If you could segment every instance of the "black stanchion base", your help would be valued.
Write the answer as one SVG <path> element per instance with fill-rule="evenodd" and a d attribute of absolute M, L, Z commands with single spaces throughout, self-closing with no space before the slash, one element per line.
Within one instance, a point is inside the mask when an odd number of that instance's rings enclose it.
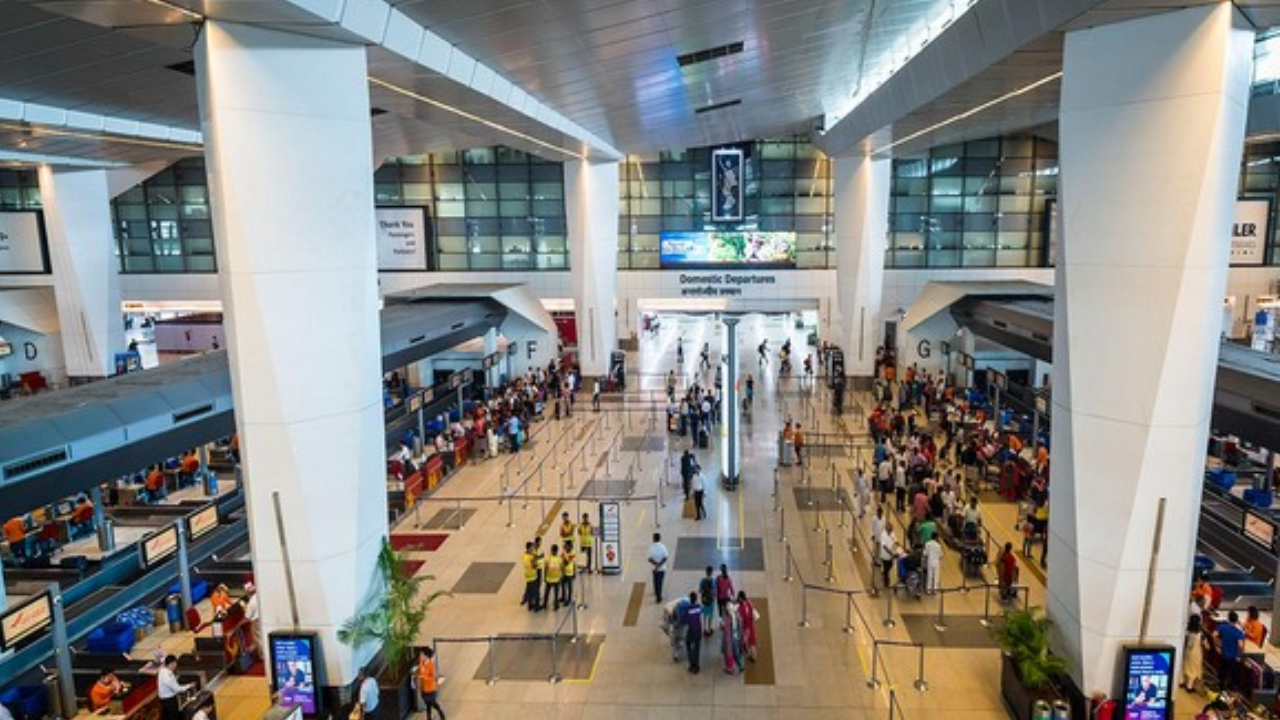
<path fill-rule="evenodd" d="M 731 476 L 722 473 L 721 478 L 721 484 L 724 489 L 730 491 L 734 491 L 738 489 L 740 480 L 740 476 Z"/>

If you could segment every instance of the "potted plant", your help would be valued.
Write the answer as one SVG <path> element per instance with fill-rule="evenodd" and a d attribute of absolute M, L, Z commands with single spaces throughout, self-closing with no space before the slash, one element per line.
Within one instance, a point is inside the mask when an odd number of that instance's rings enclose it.
<path fill-rule="evenodd" d="M 1008 611 L 993 631 L 994 638 L 1002 650 L 1001 692 L 1016 720 L 1030 720 L 1034 704 L 1038 701 L 1050 702 L 1058 697 L 1053 681 L 1068 671 L 1065 659 L 1050 652 L 1050 631 L 1053 623 L 1036 606 L 1022 610 Z"/>
<path fill-rule="evenodd" d="M 384 538 L 377 560 L 377 578 L 368 609 L 347 620 L 337 631 L 338 641 L 356 648 L 372 643 L 378 643 L 379 653 L 371 664 L 376 670 L 381 690 L 380 708 L 388 708 L 392 712 L 380 711 L 380 717 L 401 720 L 415 710 L 416 702 L 409 684 L 418 631 L 432 603 L 441 596 L 451 594 L 438 589 L 420 597 L 421 585 L 434 576 L 414 576 L 405 570 L 405 558 L 390 546 L 388 539 Z"/>

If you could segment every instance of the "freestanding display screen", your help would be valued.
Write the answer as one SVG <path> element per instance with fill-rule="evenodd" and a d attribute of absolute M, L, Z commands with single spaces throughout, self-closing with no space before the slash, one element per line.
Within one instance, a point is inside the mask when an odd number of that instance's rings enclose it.
<path fill-rule="evenodd" d="M 728 268 L 751 269 L 790 269 L 796 266 L 796 234 L 789 231 L 663 231 L 659 238 L 660 266 L 665 269 L 723 269 Z"/>
<path fill-rule="evenodd" d="M 1175 651 L 1172 646 L 1126 646 L 1124 650 L 1124 691 L 1126 720 L 1170 720 L 1173 716 L 1172 708 L 1171 687 L 1174 669 Z"/>
<path fill-rule="evenodd" d="M 273 692 L 278 693 L 278 704 L 283 707 L 298 707 L 306 716 L 317 716 L 319 711 L 316 671 L 318 666 L 316 652 L 316 635 L 312 633 L 271 633 L 269 641 L 270 656 L 273 670 Z"/>

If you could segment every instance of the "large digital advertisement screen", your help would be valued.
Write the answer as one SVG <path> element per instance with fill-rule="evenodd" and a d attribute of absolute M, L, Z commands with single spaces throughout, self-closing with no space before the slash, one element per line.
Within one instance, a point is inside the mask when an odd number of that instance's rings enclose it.
<path fill-rule="evenodd" d="M 794 232 L 782 231 L 669 231 L 661 233 L 659 240 L 660 262 L 662 268 L 683 268 L 696 269 L 719 268 L 787 269 L 794 268 L 796 263 L 796 237 Z"/>
<path fill-rule="evenodd" d="M 316 636 L 310 633 L 272 634 L 270 638 L 270 654 L 273 671 L 273 690 L 278 693 L 280 707 L 298 707 L 304 715 L 313 716 L 318 713 L 316 666 Z"/>
<path fill-rule="evenodd" d="M 1172 718 L 1171 697 L 1171 684 L 1174 667 L 1174 648 L 1167 646 L 1143 647 L 1125 647 L 1124 678 L 1125 720 L 1168 720 Z"/>

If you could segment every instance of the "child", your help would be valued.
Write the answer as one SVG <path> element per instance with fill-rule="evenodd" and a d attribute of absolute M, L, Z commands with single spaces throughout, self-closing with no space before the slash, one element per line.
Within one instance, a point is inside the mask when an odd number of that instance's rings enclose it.
<path fill-rule="evenodd" d="M 1022 553 L 1029 558 L 1031 555 L 1035 531 L 1035 525 L 1031 515 L 1027 514 L 1024 518 L 1022 526 L 1023 541 L 1022 542 Z"/>

